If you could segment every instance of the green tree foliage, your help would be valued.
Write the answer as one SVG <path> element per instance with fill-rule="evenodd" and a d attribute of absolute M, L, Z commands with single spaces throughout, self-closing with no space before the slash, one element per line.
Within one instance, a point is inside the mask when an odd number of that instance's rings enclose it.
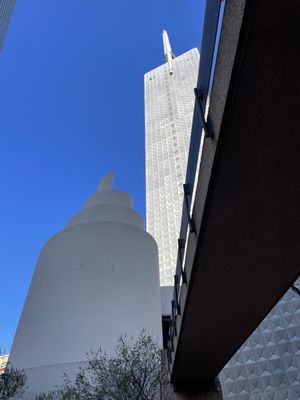
<path fill-rule="evenodd" d="M 108 356 L 106 352 L 100 349 L 96 352 L 92 351 L 88 353 L 87 362 L 87 366 L 79 369 L 75 379 L 65 376 L 64 385 L 59 389 L 48 394 L 44 394 L 37 396 L 36 400 L 130 400 L 156 400 L 168 398 L 168 377 L 163 354 L 159 345 L 153 342 L 152 337 L 144 331 L 139 336 L 136 341 L 129 339 L 125 336 L 121 336 L 117 342 L 113 356 Z"/>
<path fill-rule="evenodd" d="M 13 398 L 19 398 L 23 396 L 26 381 L 26 377 L 25 373 L 21 370 L 16 369 L 9 365 L 7 365 L 4 370 L 0 375 L 0 400 L 7 400 Z"/>

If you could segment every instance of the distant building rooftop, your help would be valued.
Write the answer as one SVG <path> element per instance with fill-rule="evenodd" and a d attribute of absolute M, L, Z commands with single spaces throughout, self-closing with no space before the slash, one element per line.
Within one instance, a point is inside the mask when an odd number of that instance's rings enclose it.
<path fill-rule="evenodd" d="M 0 355 L 0 374 L 2 374 L 3 373 L 8 361 L 9 355 L 7 354 L 5 355 Z"/>

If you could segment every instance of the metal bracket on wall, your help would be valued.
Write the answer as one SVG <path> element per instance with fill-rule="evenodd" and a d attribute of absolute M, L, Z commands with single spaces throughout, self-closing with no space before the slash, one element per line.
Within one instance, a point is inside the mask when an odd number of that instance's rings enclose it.
<path fill-rule="evenodd" d="M 182 278 L 183 283 L 187 283 L 186 273 L 185 272 L 183 266 L 183 254 L 185 246 L 185 240 L 183 239 L 178 239 L 178 250 L 180 266 L 180 270 Z"/>
<path fill-rule="evenodd" d="M 190 229 L 190 232 L 196 232 L 194 220 L 190 217 L 190 205 L 189 196 L 191 196 L 191 194 L 190 187 L 188 183 L 186 183 L 183 185 L 184 195 L 184 199 L 186 207 L 188 214 L 188 221 Z"/>
<path fill-rule="evenodd" d="M 194 87 L 194 92 L 197 99 L 197 102 L 199 106 L 201 120 L 203 128 L 205 133 L 205 137 L 208 137 L 213 138 L 214 134 L 209 125 L 205 120 L 204 112 L 203 110 L 201 101 L 203 100 L 203 96 L 200 89 L 196 87 L 195 89 Z"/>
<path fill-rule="evenodd" d="M 173 338 L 177 336 L 176 318 L 176 314 L 177 306 L 178 301 L 174 300 L 171 301 L 172 307 L 172 319 L 171 321 L 173 329 Z M 178 312 L 177 313 L 178 315 Z"/>
<path fill-rule="evenodd" d="M 293 284 L 292 283 L 291 288 L 294 292 L 300 296 L 300 289 Z"/>
<path fill-rule="evenodd" d="M 175 295 L 175 304 L 177 311 L 177 315 L 181 315 L 181 308 L 179 302 L 179 293 L 178 288 L 180 285 L 180 276 L 176 275 L 174 275 L 174 279 Z"/>

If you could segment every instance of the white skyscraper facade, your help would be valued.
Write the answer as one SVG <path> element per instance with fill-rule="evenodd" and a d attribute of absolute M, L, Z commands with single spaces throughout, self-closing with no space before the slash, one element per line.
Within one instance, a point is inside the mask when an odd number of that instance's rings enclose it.
<path fill-rule="evenodd" d="M 0 49 L 2 48 L 4 40 L 7 30 L 10 19 L 13 9 L 15 5 L 15 0 L 0 0 Z"/>
<path fill-rule="evenodd" d="M 183 184 L 185 179 L 187 160 L 195 99 L 194 90 L 196 86 L 199 66 L 199 50 L 195 48 L 177 57 L 172 52 L 166 32 L 164 30 L 163 37 L 165 58 L 166 62 L 162 65 L 145 74 L 144 80 L 145 94 L 146 168 L 146 206 L 147 230 L 155 239 L 158 245 L 159 252 L 160 282 L 162 286 L 172 285 L 177 256 L 177 241 L 179 233 L 183 196 Z"/>

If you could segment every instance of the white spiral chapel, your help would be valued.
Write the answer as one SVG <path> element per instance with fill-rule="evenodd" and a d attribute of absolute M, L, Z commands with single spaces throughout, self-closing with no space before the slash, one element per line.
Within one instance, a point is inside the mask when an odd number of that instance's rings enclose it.
<path fill-rule="evenodd" d="M 108 174 L 101 182 L 97 192 L 87 199 L 82 210 L 73 216 L 66 225 L 65 229 L 48 240 L 40 253 L 14 340 L 9 362 L 14 366 L 25 370 L 28 386 L 24 399 L 33 399 L 37 393 L 46 392 L 62 382 L 62 376 L 64 372 L 71 375 L 85 362 L 87 352 L 100 347 L 110 353 L 113 349 L 119 336 L 125 333 L 136 338 L 144 328 L 151 333 L 155 341 L 161 343 L 161 319 L 157 242 L 145 231 L 143 219 L 132 209 L 132 200 L 128 193 L 112 188 L 112 174 Z"/>

